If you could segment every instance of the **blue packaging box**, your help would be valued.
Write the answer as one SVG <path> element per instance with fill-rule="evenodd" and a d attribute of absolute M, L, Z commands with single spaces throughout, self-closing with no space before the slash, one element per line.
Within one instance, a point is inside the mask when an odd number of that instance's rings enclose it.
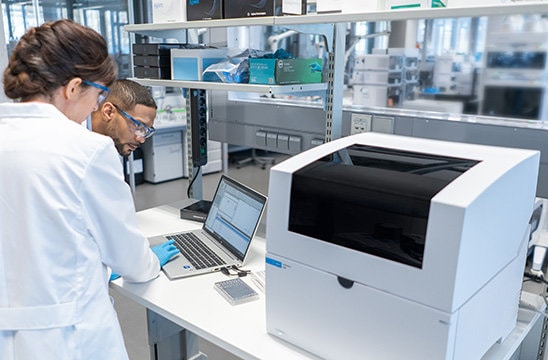
<path fill-rule="evenodd" d="M 227 49 L 171 49 L 171 58 L 172 80 L 199 81 L 203 79 L 202 75 L 204 70 L 211 65 L 223 61 L 226 57 L 227 53 Z"/>

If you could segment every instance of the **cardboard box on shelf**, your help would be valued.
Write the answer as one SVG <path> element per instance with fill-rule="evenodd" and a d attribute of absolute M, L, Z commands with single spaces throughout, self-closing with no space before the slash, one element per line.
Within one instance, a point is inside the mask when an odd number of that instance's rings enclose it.
<path fill-rule="evenodd" d="M 317 83 L 322 82 L 322 59 L 318 58 L 304 59 L 303 58 L 291 59 L 249 58 L 249 64 L 250 78 L 249 83 L 256 84 L 268 84 L 273 85 Z"/>
<path fill-rule="evenodd" d="M 384 0 L 316 0 L 316 10 L 318 14 L 325 13 L 363 13 L 380 10 L 384 9 Z"/>
<path fill-rule="evenodd" d="M 443 8 L 447 7 L 447 0 L 385 0 L 385 10 L 411 9 L 416 8 L 421 8 L 425 9 L 432 8 Z"/>
<path fill-rule="evenodd" d="M 253 17 L 270 16 L 274 16 L 275 12 L 275 0 L 223 0 L 223 18 L 242 18 Z"/>
<path fill-rule="evenodd" d="M 282 0 L 282 14 L 287 15 L 285 14 L 294 15 L 305 15 L 307 12 L 307 0 Z"/>
<path fill-rule="evenodd" d="M 182 43 L 146 43 L 142 44 L 133 44 L 132 46 L 133 54 L 134 76 L 138 78 L 163 79 L 171 79 L 170 56 L 170 50 L 173 48 L 183 48 L 189 45 Z"/>
<path fill-rule="evenodd" d="M 150 55 L 134 55 L 133 62 L 134 66 L 141 66 L 164 67 L 170 67 L 170 56 Z"/>
<path fill-rule="evenodd" d="M 179 22 L 186 21 L 186 3 L 182 0 L 152 0 L 152 17 L 153 23 Z"/>
<path fill-rule="evenodd" d="M 138 66 L 134 66 L 134 76 L 137 78 L 160 79 L 171 79 L 171 71 L 170 67 L 158 67 Z"/>
<path fill-rule="evenodd" d="M 341 13 L 343 8 L 343 5 L 344 1 L 342 0 L 316 0 L 316 11 L 318 14 L 325 13 Z"/>
<path fill-rule="evenodd" d="M 186 0 L 186 16 L 188 21 L 197 20 L 202 20 L 221 19 L 223 9 L 222 0 Z"/>
<path fill-rule="evenodd" d="M 170 50 L 174 48 L 180 49 L 188 46 L 188 44 L 182 43 L 149 43 L 139 44 L 135 43 L 137 44 L 133 44 L 133 55 L 152 55 L 165 56 L 170 57 Z"/>

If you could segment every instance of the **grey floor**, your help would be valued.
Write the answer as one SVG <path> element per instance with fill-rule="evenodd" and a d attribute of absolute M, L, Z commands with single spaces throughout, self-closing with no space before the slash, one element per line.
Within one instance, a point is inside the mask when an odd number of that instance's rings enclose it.
<path fill-rule="evenodd" d="M 147 333 L 145 308 L 134 302 L 116 293 L 111 291 L 122 328 L 127 349 L 131 360 L 149 360 L 150 356 Z M 157 184 L 144 183 L 136 186 L 135 197 L 135 206 L 138 211 L 180 200 L 187 199 L 188 178 Z M 245 184 L 266 195 L 268 194 L 268 186 L 269 166 L 264 169 L 255 165 L 246 165 L 238 168 L 232 161 L 228 161 L 229 165 L 227 175 Z M 200 350 L 207 355 L 209 360 L 235 360 L 239 358 L 225 351 L 206 341 L 201 341 Z M 221 172 L 203 175 L 203 198 L 208 200 L 213 197 Z M 274 157 L 277 163 L 282 161 L 288 156 L 277 154 L 266 154 Z M 265 215 L 257 233 L 264 234 Z M 246 154 L 237 154 L 241 156 Z"/>

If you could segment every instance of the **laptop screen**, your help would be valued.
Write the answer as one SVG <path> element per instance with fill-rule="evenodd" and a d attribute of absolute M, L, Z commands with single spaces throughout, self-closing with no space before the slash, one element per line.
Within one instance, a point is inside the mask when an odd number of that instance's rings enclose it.
<path fill-rule="evenodd" d="M 239 259 L 243 261 L 251 240 L 254 235 L 260 220 L 261 215 L 264 209 L 266 201 L 266 197 L 258 192 L 223 175 L 220 180 L 207 217 L 203 228 L 233 253 Z"/>

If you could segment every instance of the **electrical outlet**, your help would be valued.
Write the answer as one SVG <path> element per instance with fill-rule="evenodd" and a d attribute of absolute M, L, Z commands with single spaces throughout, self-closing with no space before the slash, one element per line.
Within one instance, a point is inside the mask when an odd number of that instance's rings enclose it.
<path fill-rule="evenodd" d="M 371 125 L 372 115 L 362 114 L 356 113 L 352 113 L 351 118 L 351 128 L 350 133 L 351 135 L 366 132 L 370 132 L 371 130 Z"/>

